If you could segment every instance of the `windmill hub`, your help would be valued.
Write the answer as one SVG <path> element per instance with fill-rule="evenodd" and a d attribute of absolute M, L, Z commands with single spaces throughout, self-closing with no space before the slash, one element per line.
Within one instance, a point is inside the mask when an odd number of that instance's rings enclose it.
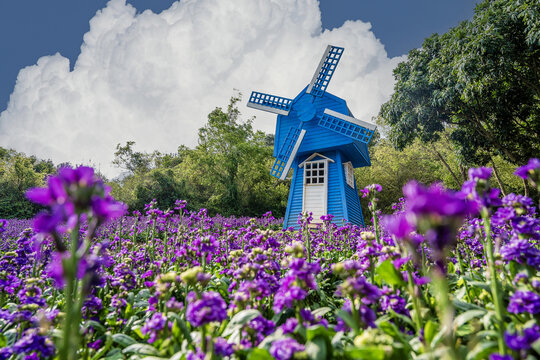
<path fill-rule="evenodd" d="M 306 122 L 310 121 L 314 119 L 316 114 L 316 108 L 309 98 L 311 98 L 311 96 L 307 97 L 305 97 L 301 99 L 297 102 L 297 106 L 295 108 L 298 117 L 300 121 L 305 122 Z"/>

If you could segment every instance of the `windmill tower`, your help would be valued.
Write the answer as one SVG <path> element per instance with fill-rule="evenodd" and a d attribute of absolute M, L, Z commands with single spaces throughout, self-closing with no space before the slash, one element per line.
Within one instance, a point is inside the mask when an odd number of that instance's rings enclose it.
<path fill-rule="evenodd" d="M 298 227 L 297 222 L 299 214 L 303 212 L 313 212 L 313 222 L 321 222 L 320 216 L 330 214 L 334 215 L 333 222 L 340 224 L 344 221 L 358 225 L 364 225 L 358 192 L 354 178 L 354 168 L 362 167 L 371 165 L 367 146 L 376 128 L 374 124 L 354 118 L 347 106 L 346 101 L 325 91 L 341 58 L 344 48 L 328 45 L 311 81 L 294 99 L 290 99 L 253 91 L 246 106 L 277 114 L 277 119 L 274 150 L 273 155 L 276 159 L 270 174 L 284 181 L 292 168 L 293 175 L 283 227 Z"/>

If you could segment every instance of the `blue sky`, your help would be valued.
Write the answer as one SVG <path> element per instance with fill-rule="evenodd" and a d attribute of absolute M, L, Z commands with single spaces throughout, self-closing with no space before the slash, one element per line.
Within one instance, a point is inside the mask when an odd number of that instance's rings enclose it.
<path fill-rule="evenodd" d="M 7 0 L 0 3 L 0 145 L 57 162 L 68 161 L 98 166 L 109 175 L 113 173 L 110 162 L 117 144 L 132 140 L 137 143 L 137 150 L 172 152 L 181 144 L 196 145 L 198 127 L 203 126 L 207 115 L 214 107 L 227 105 L 229 97 L 238 90 L 245 95 L 256 90 L 292 98 L 308 83 L 324 49 L 328 43 L 346 48 L 328 91 L 345 99 L 355 116 L 369 121 L 393 92 L 392 70 L 410 49 L 421 46 L 423 39 L 435 32 L 442 32 L 473 16 L 474 0 L 253 0 L 135 0 L 64 0 Z M 267 132 L 274 132 L 275 117 L 241 107 L 244 117 L 256 116 L 254 127 Z"/>
<path fill-rule="evenodd" d="M 6 0 L 0 2 L 0 88 L 0 111 L 4 110 L 15 83 L 18 72 L 23 67 L 34 64 L 39 57 L 59 52 L 70 59 L 72 64 L 79 54 L 83 34 L 89 30 L 88 22 L 97 10 L 105 6 L 108 0 Z M 441 33 L 472 16 L 476 0 L 454 0 L 450 1 L 434 0 L 320 0 L 323 27 L 329 29 L 341 26 L 345 20 L 359 20 L 371 22 L 375 34 L 385 46 L 389 56 L 396 56 L 406 53 L 411 49 L 420 46 L 424 38 L 435 32 Z M 148 8 L 157 13 L 167 8 L 175 1 L 171 0 L 129 0 L 140 12 Z"/>

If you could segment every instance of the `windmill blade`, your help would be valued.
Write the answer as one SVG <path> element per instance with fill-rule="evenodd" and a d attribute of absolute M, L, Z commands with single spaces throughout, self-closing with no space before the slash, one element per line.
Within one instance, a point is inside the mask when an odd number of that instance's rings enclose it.
<path fill-rule="evenodd" d="M 284 115 L 288 115 L 291 108 L 292 100 L 287 98 L 277 96 L 258 92 L 253 91 L 247 104 L 247 106 L 253 108 L 277 114 Z"/>
<path fill-rule="evenodd" d="M 324 54 L 306 91 L 306 92 L 319 97 L 323 96 L 330 81 L 334 73 L 336 67 L 342 55 L 344 48 L 328 45 L 326 50 Z"/>
<path fill-rule="evenodd" d="M 359 120 L 353 117 L 342 114 L 326 108 L 319 120 L 318 125 L 322 127 L 343 135 L 368 144 L 376 128 L 376 125 L 365 121 Z"/>
<path fill-rule="evenodd" d="M 279 152 L 277 156 L 271 171 L 271 175 L 280 179 L 281 180 L 285 180 L 294 159 L 302 141 L 306 132 L 306 130 L 300 128 L 291 127 Z"/>

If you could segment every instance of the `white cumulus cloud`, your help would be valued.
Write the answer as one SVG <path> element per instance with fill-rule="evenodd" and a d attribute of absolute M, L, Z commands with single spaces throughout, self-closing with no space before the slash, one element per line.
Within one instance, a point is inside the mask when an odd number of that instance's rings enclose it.
<path fill-rule="evenodd" d="M 377 113 L 381 104 L 389 98 L 393 88 L 392 70 L 402 58 L 388 58 L 383 46 L 371 31 L 371 24 L 358 21 L 348 21 L 333 30 L 322 30 L 318 0 L 181 0 L 157 15 L 149 10 L 140 13 L 124 0 L 112 0 L 90 20 L 90 30 L 84 36 L 79 57 L 70 72 L 69 60 L 59 54 L 41 57 L 36 64 L 21 70 L 6 110 L 0 114 L 0 145 L 59 162 L 93 163 L 109 176 L 119 172 L 110 165 L 116 145 L 134 139 L 137 150 L 172 152 L 181 144 L 196 146 L 198 128 L 205 124 L 207 114 L 217 106 L 226 106 L 234 88 L 244 93 L 244 103 L 251 91 L 255 90 L 292 98 L 309 82 L 327 44 L 345 47 L 345 51 L 328 91 L 347 100 L 349 107 L 357 118 L 368 120 Z M 255 127 L 268 132 L 274 132 L 275 116 L 241 106 L 245 118 L 256 115 Z"/>

